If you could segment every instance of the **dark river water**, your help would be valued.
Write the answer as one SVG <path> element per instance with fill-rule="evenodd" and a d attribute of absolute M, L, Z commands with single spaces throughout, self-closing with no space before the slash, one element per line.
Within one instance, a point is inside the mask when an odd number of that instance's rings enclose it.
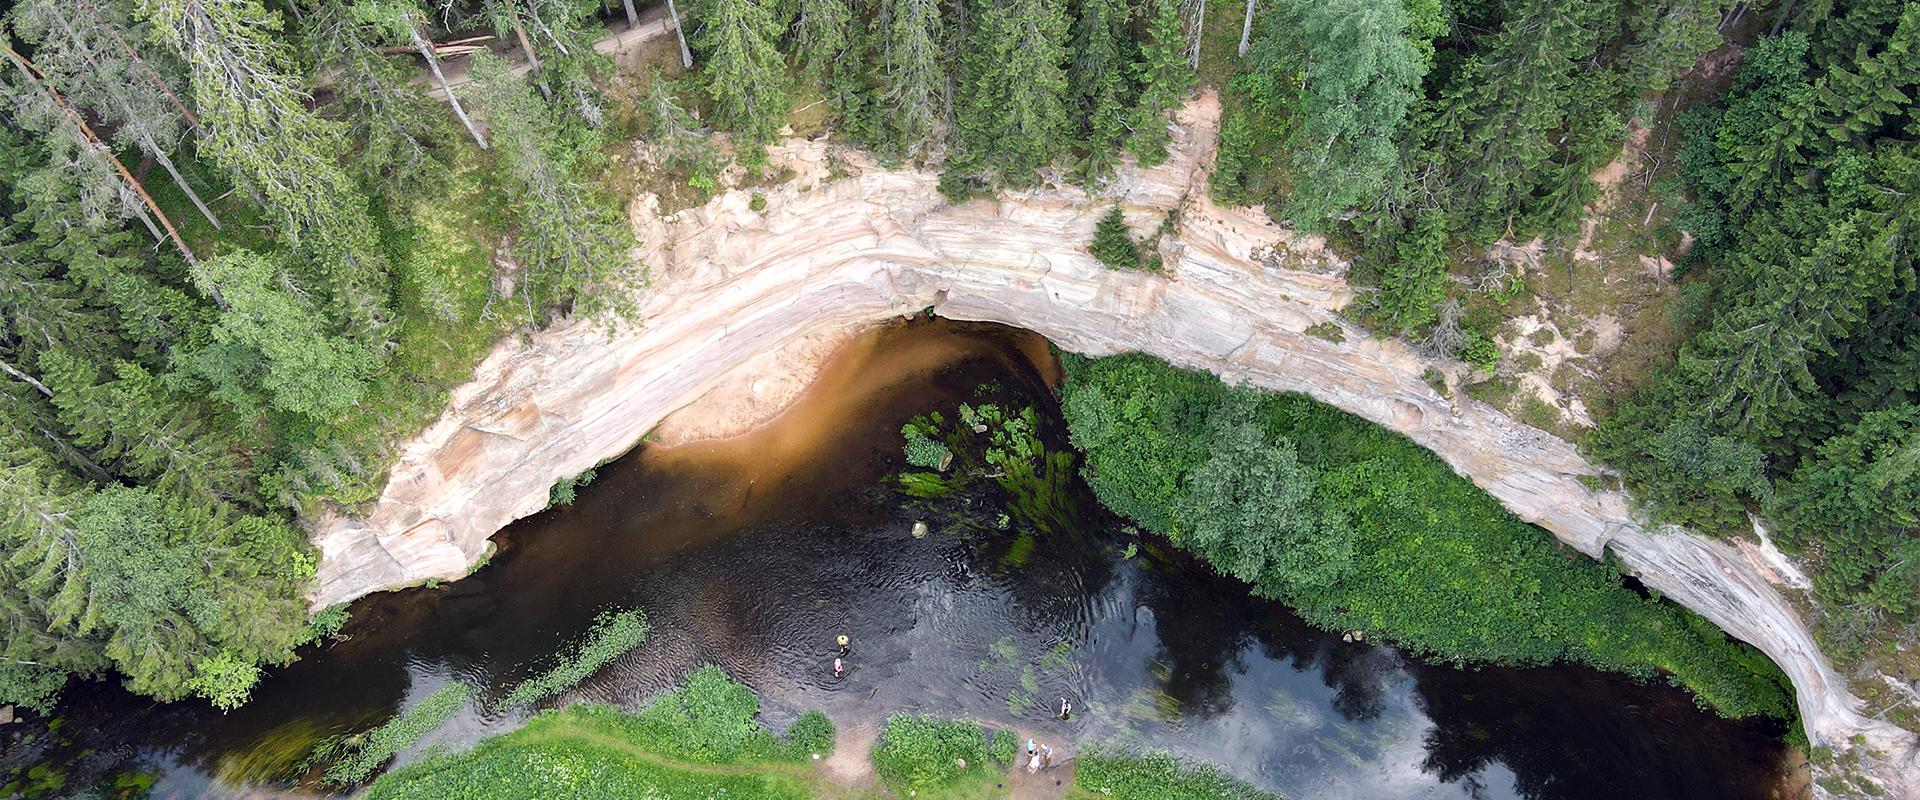
<path fill-rule="evenodd" d="M 0 729 L 0 770 L 41 761 L 40 784 L 74 787 L 105 777 L 163 798 L 316 795 L 311 783 L 296 783 L 299 761 L 320 737 L 366 728 L 453 678 L 481 686 L 480 700 L 496 697 L 609 608 L 643 607 L 654 625 L 648 641 L 567 696 L 635 706 L 702 663 L 716 663 L 760 692 L 776 727 L 806 708 L 824 708 L 853 743 L 867 741 L 886 715 L 906 710 L 1014 725 L 1057 743 L 1118 740 L 1193 755 L 1292 798 L 1766 798 L 1783 779 L 1779 725 L 1729 722 L 1699 711 L 1685 692 L 1576 667 L 1460 669 L 1424 664 L 1385 647 L 1318 630 L 1105 513 L 1076 481 L 1062 502 L 1068 523 L 1041 530 L 1021 519 L 1002 519 L 1006 503 L 991 482 L 931 506 L 894 492 L 889 477 L 905 468 L 898 429 L 913 415 L 984 401 L 1038 406 L 1048 441 L 1065 440 L 1045 382 L 1054 367 L 1038 337 L 1002 328 L 935 322 L 893 326 L 856 342 L 829 364 L 815 388 L 776 423 L 740 440 L 639 451 L 603 468 L 575 505 L 520 522 L 499 535 L 500 553 L 473 577 L 441 587 L 378 595 L 356 603 L 344 638 L 267 675 L 248 706 L 223 716 L 198 703 L 152 704 L 104 683 L 71 686 L 55 731 L 42 719 Z M 401 758 L 512 728 L 524 716 L 483 712 L 476 703 Z M 830 666 L 835 635 L 853 637 L 848 675 L 836 680 Z M 1077 706 L 1071 723 L 1052 717 L 1062 695 Z"/>

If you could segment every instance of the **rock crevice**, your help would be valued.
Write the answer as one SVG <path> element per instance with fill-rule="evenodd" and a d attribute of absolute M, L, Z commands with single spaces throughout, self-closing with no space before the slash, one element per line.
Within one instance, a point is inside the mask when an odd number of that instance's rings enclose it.
<path fill-rule="evenodd" d="M 456 579 L 483 555 L 493 532 L 544 507 L 552 483 L 627 451 L 666 416 L 716 388 L 736 369 L 805 338 L 831 335 L 933 307 L 940 316 L 1029 327 L 1070 351 L 1095 356 L 1136 350 L 1234 382 L 1306 394 L 1409 436 L 1527 520 L 1592 557 L 1611 552 L 1645 583 L 1769 654 L 1791 677 L 1811 740 L 1843 749 L 1858 738 L 1879 753 L 1872 769 L 1895 797 L 1920 793 L 1912 735 L 1863 714 L 1791 605 L 1737 547 L 1674 530 L 1650 530 L 1632 515 L 1625 496 L 1581 481 L 1599 472 L 1568 443 L 1515 421 L 1475 400 L 1443 396 L 1423 380 L 1430 363 L 1399 342 L 1372 338 L 1336 316 L 1354 294 L 1339 276 L 1345 267 L 1320 247 L 1253 212 L 1215 207 L 1203 191 L 1218 103 L 1208 96 L 1183 109 L 1172 158 L 1157 168 L 1123 170 L 1104 196 L 1058 187 L 953 205 L 940 199 L 933 173 L 868 168 L 829 180 L 825 144 L 792 141 L 774 151 L 799 177 L 766 192 L 766 210 L 751 210 L 747 192 L 732 192 L 664 221 L 638 200 L 631 213 L 645 245 L 635 256 L 655 269 L 656 286 L 641 300 L 642 323 L 608 334 L 603 321 L 583 320 L 499 343 L 437 422 L 405 445 L 381 497 L 360 515 L 317 519 L 312 534 L 323 555 L 312 598 L 317 607 L 429 578 Z M 1176 229 L 1163 248 L 1166 275 L 1106 269 L 1086 252 L 1096 220 L 1115 202 L 1141 235 L 1177 211 Z M 1339 343 L 1305 331 L 1328 323 L 1345 329 Z"/>

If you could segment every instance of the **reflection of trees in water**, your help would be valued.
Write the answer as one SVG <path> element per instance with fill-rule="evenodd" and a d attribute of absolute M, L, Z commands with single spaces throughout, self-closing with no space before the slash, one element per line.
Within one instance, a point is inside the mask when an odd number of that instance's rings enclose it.
<path fill-rule="evenodd" d="M 1660 685 L 1644 686 L 1582 668 L 1562 667 L 1553 670 L 1490 668 L 1470 672 L 1420 664 L 1409 668 L 1416 676 L 1417 701 L 1435 726 L 1425 736 L 1424 768 L 1441 780 L 1466 786 L 1475 784 L 1478 771 L 1496 763 L 1512 773 L 1516 793 L 1526 798 L 1618 800 L 1623 789 L 1631 788 L 1635 797 L 1704 800 L 1744 797 L 1767 780 L 1778 760 L 1778 752 L 1752 746 L 1758 737 L 1740 733 L 1741 723 L 1701 715 L 1679 690 Z M 1634 765 L 1631 775 L 1622 775 L 1622 765 Z"/>

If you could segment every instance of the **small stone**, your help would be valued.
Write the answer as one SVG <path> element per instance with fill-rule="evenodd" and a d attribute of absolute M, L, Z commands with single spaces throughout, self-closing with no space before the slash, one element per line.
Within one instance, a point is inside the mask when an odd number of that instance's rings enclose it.
<path fill-rule="evenodd" d="M 1342 640 L 1343 638 L 1343 642 L 1352 642 L 1353 638 L 1351 633 L 1343 633 Z"/>
<path fill-rule="evenodd" d="M 0 706 L 0 725 L 12 724 L 16 719 L 15 708 L 12 704 Z"/>
<path fill-rule="evenodd" d="M 956 758 L 956 764 L 958 768 L 963 769 L 967 768 L 967 761 L 963 758 Z"/>
<path fill-rule="evenodd" d="M 976 423 L 972 429 L 974 433 L 979 434 L 986 433 L 989 429 L 987 425 L 983 423 Z"/>
<path fill-rule="evenodd" d="M 916 521 L 913 526 L 912 531 L 912 536 L 917 539 L 926 537 L 930 530 L 928 525 L 923 521 Z"/>
<path fill-rule="evenodd" d="M 1356 642 L 1360 641 L 1364 641 L 1364 632 L 1360 630 L 1355 630 L 1353 633 L 1353 638 Z"/>

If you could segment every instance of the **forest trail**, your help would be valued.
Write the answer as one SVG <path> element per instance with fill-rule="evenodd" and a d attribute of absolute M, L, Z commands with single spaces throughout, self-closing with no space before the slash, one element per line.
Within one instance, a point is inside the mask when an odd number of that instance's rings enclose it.
<path fill-rule="evenodd" d="M 673 35 L 674 31 L 671 21 L 667 18 L 664 6 L 645 9 L 639 15 L 640 21 L 637 26 L 629 27 L 622 22 L 608 26 L 606 35 L 595 42 L 594 49 L 601 54 L 617 58 L 621 54 Z M 443 58 L 443 70 L 449 86 L 456 88 L 464 86 L 471 81 L 472 59 L 467 57 Z M 504 51 L 515 75 L 526 75 L 532 71 L 533 67 L 516 45 Z M 432 81 L 424 67 L 415 82 L 425 87 L 426 96 L 443 102 L 447 99 L 445 90 Z"/>

